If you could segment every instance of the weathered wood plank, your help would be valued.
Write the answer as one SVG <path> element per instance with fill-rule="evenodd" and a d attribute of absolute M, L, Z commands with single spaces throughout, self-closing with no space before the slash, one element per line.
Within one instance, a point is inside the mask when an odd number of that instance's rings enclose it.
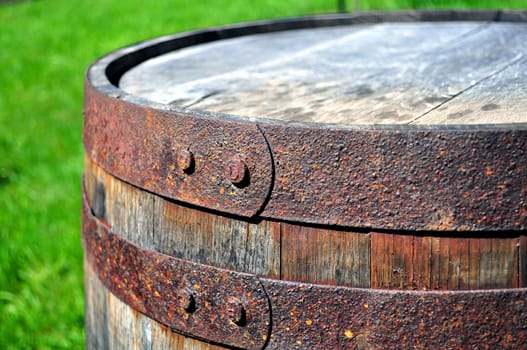
<path fill-rule="evenodd" d="M 427 110 L 431 98 L 437 98 L 436 77 L 419 72 L 435 63 L 428 52 L 439 50 L 450 41 L 455 41 L 466 30 L 474 30 L 474 23 L 469 29 L 462 26 L 456 29 L 448 25 L 444 28 L 427 24 L 381 24 L 348 38 L 336 40 L 322 50 L 310 51 L 305 55 L 263 68 L 256 67 L 242 78 L 230 77 L 226 81 L 214 82 L 214 86 L 226 86 L 223 90 L 196 103 L 192 108 L 243 115 L 287 120 L 350 124 L 393 123 L 403 123 L 409 121 L 419 113 L 419 109 Z M 415 74 L 422 74 L 417 81 Z"/>
<path fill-rule="evenodd" d="M 120 234 L 125 238 L 146 249 L 155 250 L 153 233 L 154 223 L 154 212 L 153 208 L 155 196 L 145 191 L 141 191 L 128 184 L 118 180 L 86 158 L 85 161 L 85 175 L 88 198 L 94 208 L 95 214 L 104 219 L 109 223 L 114 231 Z"/>
<path fill-rule="evenodd" d="M 279 276 L 279 259 L 280 251 L 279 224 L 263 221 L 258 224 L 250 224 L 246 222 L 200 211 L 163 200 L 156 200 L 156 213 L 161 213 L 162 220 L 156 221 L 156 247 L 167 254 L 180 258 L 196 262 L 269 277 Z"/>
<path fill-rule="evenodd" d="M 468 265 L 469 263 L 469 278 L 474 288 L 480 288 L 481 283 L 480 282 L 480 272 L 482 265 L 480 261 L 483 254 L 484 248 L 488 241 L 482 241 L 478 239 L 474 239 L 470 244 L 470 251 Z"/>
<path fill-rule="evenodd" d="M 518 268 L 519 264 L 518 249 L 518 238 L 506 238 L 500 239 L 492 238 L 492 267 L 493 271 L 490 273 L 491 277 L 488 281 L 483 281 L 488 288 L 514 288 L 518 287 Z"/>
<path fill-rule="evenodd" d="M 371 287 L 373 288 L 386 289 L 390 289 L 392 285 L 393 261 L 393 246 L 394 244 L 393 235 L 374 232 L 370 234 L 371 242 Z"/>
<path fill-rule="evenodd" d="M 176 257 L 199 263 L 246 272 L 268 277 L 279 276 L 280 234 L 280 227 L 278 223 L 264 221 L 254 224 L 216 214 L 205 212 L 169 201 L 118 180 L 86 158 L 85 172 L 86 186 L 89 200 L 99 213 L 112 227 L 118 233 L 140 247 L 153 250 Z"/>
<path fill-rule="evenodd" d="M 470 239 L 447 239 L 449 244 L 448 249 L 448 272 L 447 289 L 455 290 L 464 289 L 470 289 L 470 286 L 468 282 L 468 267 L 469 245 Z"/>
<path fill-rule="evenodd" d="M 216 216 L 172 203 L 161 200 L 156 200 L 156 211 L 160 214 L 156 224 L 156 245 L 170 255 L 195 262 L 236 270 L 243 270 L 244 266 L 243 257 L 238 256 L 245 253 L 245 245 L 247 238 L 247 223 L 228 219 L 221 216 Z"/>
<path fill-rule="evenodd" d="M 449 267 L 449 258 L 448 253 L 449 251 L 448 246 L 449 240 L 438 237 L 433 237 L 432 242 L 432 253 L 431 257 L 432 263 L 431 289 L 437 289 L 446 290 L 447 288 L 448 273 Z"/>
<path fill-rule="evenodd" d="M 151 320 L 145 317 L 120 300 L 107 290 L 108 296 L 108 322 L 109 344 L 110 349 L 150 350 L 152 347 L 152 343 Z"/>
<path fill-rule="evenodd" d="M 525 92 L 516 86 L 521 83 L 525 69 L 519 68 L 510 76 L 501 75 L 491 78 L 526 54 L 527 25 L 520 23 L 386 23 L 367 26 L 349 26 L 284 32 L 238 38 L 181 50 L 155 58 L 127 72 L 119 84 L 123 89 L 158 102 L 244 116 L 326 123 L 355 124 L 394 124 L 419 123 L 423 124 L 503 123 L 527 121 L 522 104 L 514 102 L 526 98 Z M 474 91 L 469 107 L 462 101 L 457 102 L 455 96 L 462 95 L 488 81 L 488 93 L 479 89 Z M 223 53 L 220 60 L 211 60 L 217 53 Z M 449 108 L 440 114 L 439 107 Z M 495 96 L 490 95 L 493 90 L 499 91 Z M 249 61 L 247 55 L 255 58 Z"/>
<path fill-rule="evenodd" d="M 418 271 L 414 271 L 415 262 L 413 257 L 414 253 L 414 236 L 407 236 L 373 232 L 371 235 L 371 284 L 372 288 L 395 289 L 415 289 L 415 284 L 414 279 Z"/>
<path fill-rule="evenodd" d="M 414 121 L 415 124 L 485 124 L 506 123 L 525 122 L 527 113 L 527 95 L 525 91 L 525 84 L 527 80 L 527 60 L 521 58 L 497 73 L 473 85 L 468 89 L 442 105 Z"/>
<path fill-rule="evenodd" d="M 333 285 L 343 285 L 355 287 L 370 287 L 369 246 L 369 235 L 362 233 L 346 232 L 282 223 L 281 279 Z"/>
<path fill-rule="evenodd" d="M 413 251 L 414 236 L 398 235 L 393 235 L 393 264 L 391 280 L 392 288 L 397 289 L 413 289 L 414 282 L 413 280 L 414 276 Z"/>
<path fill-rule="evenodd" d="M 518 246 L 519 244 L 519 283 L 518 287 L 524 288 L 527 287 L 527 235 L 522 235 L 519 239 Z"/>
<path fill-rule="evenodd" d="M 110 336 L 108 328 L 108 314 L 107 291 L 96 275 L 89 264 L 85 259 L 84 264 L 84 279 L 85 301 L 85 323 L 86 345 L 87 350 L 109 349 L 109 340 Z"/>
<path fill-rule="evenodd" d="M 188 105 L 215 91 L 214 84 L 207 86 L 202 85 L 202 91 L 188 91 L 184 94 L 177 89 L 177 85 L 205 80 L 209 81 L 241 72 L 262 65 L 269 65 L 297 55 L 301 52 L 315 48 L 342 37 L 351 35 L 356 32 L 369 29 L 371 25 L 358 25 L 353 27 L 331 27 L 278 32 L 274 33 L 243 36 L 239 38 L 229 39 L 189 47 L 178 50 L 156 57 L 136 66 L 124 74 L 120 81 L 120 86 L 129 92 L 162 103 L 170 103 L 180 105 Z"/>
<path fill-rule="evenodd" d="M 249 224 L 248 228 L 247 245 L 245 252 L 245 262 L 244 271 L 256 274 L 256 275 L 279 279 L 280 277 L 280 259 L 281 255 L 280 250 L 281 243 L 280 228 L 280 222 L 262 221 L 257 224 Z"/>
<path fill-rule="evenodd" d="M 452 290 L 495 288 L 513 288 L 518 286 L 518 267 L 517 238 L 508 238 L 448 237 L 416 236 L 380 233 L 371 233 L 371 256 L 372 288 L 407 289 L 427 290 L 431 289 Z"/>
<path fill-rule="evenodd" d="M 428 236 L 419 236 L 413 243 L 413 257 L 421 256 L 421 259 L 413 259 L 414 270 L 414 274 L 412 278 L 412 287 L 416 289 L 420 289 L 425 290 L 430 289 L 431 285 L 431 263 L 432 237 Z"/>

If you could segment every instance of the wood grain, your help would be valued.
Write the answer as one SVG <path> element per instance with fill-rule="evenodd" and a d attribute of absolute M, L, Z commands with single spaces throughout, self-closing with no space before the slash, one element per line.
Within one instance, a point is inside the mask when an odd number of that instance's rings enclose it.
<path fill-rule="evenodd" d="M 432 232 L 428 234 L 385 232 L 356 232 L 352 230 L 264 220 L 258 221 L 247 221 L 189 207 L 138 189 L 115 178 L 86 158 L 84 183 L 93 212 L 120 234 L 140 247 L 196 262 L 285 280 L 354 287 L 408 290 L 451 290 L 525 287 L 527 279 L 527 236 L 508 232 L 463 234 L 459 233 Z M 217 350 L 221 347 L 180 335 L 139 313 L 113 296 L 98 279 L 89 264 L 85 262 L 86 328 L 86 349 L 200 349 Z"/>
<path fill-rule="evenodd" d="M 245 250 L 247 223 L 228 219 L 224 217 L 204 214 L 198 211 L 165 201 L 160 200 L 155 203 L 160 215 L 156 223 L 157 246 L 164 250 L 166 254 L 172 255 L 180 258 L 197 262 L 240 271 L 244 269 L 244 259 L 239 259 L 238 254 L 243 254 Z"/>
<path fill-rule="evenodd" d="M 527 53 L 524 43 L 527 39 L 527 25 L 522 23 L 493 23 L 477 22 L 423 23 L 389 23 L 300 30 L 248 36 L 191 47 L 156 57 L 128 71 L 121 80 L 120 87 L 126 91 L 157 102 L 194 109 L 226 113 L 247 117 L 279 119 L 289 121 L 346 124 L 467 124 L 527 122 L 524 104 L 518 102 L 526 99 L 526 91 L 520 88 L 525 80 L 525 63 L 520 62 Z"/>
<path fill-rule="evenodd" d="M 369 235 L 362 233 L 346 232 L 282 223 L 281 279 L 332 285 L 344 285 L 354 287 L 370 287 L 369 250 Z"/>
<path fill-rule="evenodd" d="M 179 205 L 136 188 L 115 178 L 86 158 L 84 182 L 89 201 L 95 214 L 108 223 L 114 231 L 138 246 L 196 262 L 248 272 L 268 277 L 279 277 L 280 228 L 278 223 L 263 221 L 257 224 L 228 218 Z M 132 309 L 110 293 L 86 262 L 85 267 L 87 349 L 176 349 L 193 350 L 198 349 L 215 350 L 224 348 L 174 333 L 165 327 Z"/>
<path fill-rule="evenodd" d="M 209 213 L 175 203 L 136 188 L 117 179 L 107 173 L 88 159 L 85 159 L 85 179 L 89 200 L 103 218 L 112 225 L 113 230 L 140 247 L 195 262 L 270 277 L 279 277 L 280 227 L 276 222 L 262 221 L 256 224 Z"/>
<path fill-rule="evenodd" d="M 121 78 L 120 87 L 129 93 L 176 108 L 189 108 L 248 117 L 277 119 L 284 121 L 354 125 L 397 124 L 403 126 L 411 124 L 430 125 L 508 124 L 527 123 L 527 44 L 527 27 L 526 23 L 471 22 L 425 22 L 421 23 L 385 23 L 285 31 L 230 39 L 178 50 L 152 59 L 131 69 Z M 139 247 L 194 262 L 277 279 L 363 288 L 407 290 L 454 290 L 527 287 L 527 236 L 522 232 L 393 232 L 381 227 L 372 232 L 355 232 L 348 228 L 313 226 L 307 224 L 233 217 L 169 200 L 120 181 L 86 158 L 84 183 L 93 212 L 116 232 Z M 134 310 L 109 292 L 85 261 L 86 347 L 90 349 L 197 349 L 218 350 L 223 348 L 181 335 Z"/>
<path fill-rule="evenodd" d="M 256 274 L 260 276 L 326 284 L 338 284 L 356 287 L 366 287 L 396 289 L 439 289 L 444 290 L 517 287 L 525 278 L 525 239 L 512 236 L 507 238 L 485 234 L 480 237 L 447 237 L 440 233 L 436 236 L 383 233 L 359 233 L 268 221 L 254 223 L 238 220 L 180 205 L 135 188 L 114 178 L 87 160 L 86 167 L 86 185 L 92 203 L 119 232 L 137 245 L 190 261 Z"/>
<path fill-rule="evenodd" d="M 248 271 L 259 276 L 279 279 L 281 266 L 281 223 L 270 221 L 262 221 L 257 224 L 249 224 L 248 228 L 247 243 L 247 247 L 245 251 L 245 267 L 244 271 Z"/>
<path fill-rule="evenodd" d="M 519 287 L 523 288 L 527 287 L 527 236 L 525 235 L 521 235 L 518 242 L 519 250 Z"/>
<path fill-rule="evenodd" d="M 527 96 L 518 92 L 525 91 L 524 85 L 527 81 L 527 59 L 517 59 L 499 71 L 476 83 L 468 89 L 417 119 L 412 123 L 419 124 L 487 124 L 524 122 L 527 114 L 527 108 L 526 104 Z"/>
<path fill-rule="evenodd" d="M 108 294 L 106 289 L 92 269 L 89 263 L 85 259 L 84 264 L 84 277 L 85 299 L 85 323 L 86 345 L 86 350 L 110 349 L 109 345 L 108 318 L 108 307 L 107 298 Z"/>
<path fill-rule="evenodd" d="M 518 238 L 514 237 L 507 238 L 491 237 L 466 237 L 418 236 L 376 232 L 371 234 L 371 254 L 372 288 L 430 290 L 453 290 L 499 288 L 515 288 L 519 286 L 518 277 Z"/>
<path fill-rule="evenodd" d="M 125 238 L 146 249 L 155 250 L 153 239 L 154 202 L 155 196 L 145 191 L 140 191 L 134 190 L 133 186 L 129 185 L 125 182 L 119 181 L 85 157 L 85 181 L 88 198 L 94 209 L 96 215 L 111 224 L 113 230 L 122 234 Z"/>

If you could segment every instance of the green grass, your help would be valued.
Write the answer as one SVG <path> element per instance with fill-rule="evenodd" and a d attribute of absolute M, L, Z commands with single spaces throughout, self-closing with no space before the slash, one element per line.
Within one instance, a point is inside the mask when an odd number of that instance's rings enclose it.
<path fill-rule="evenodd" d="M 80 242 L 80 180 L 83 164 L 83 150 L 81 141 L 83 77 L 86 67 L 99 56 L 131 43 L 170 33 L 225 23 L 335 11 L 337 2 L 333 0 L 237 0 L 218 0 L 196 1 L 187 0 L 139 1 L 84 1 L 56 0 L 12 2 L 0 5 L 0 155 L 0 349 L 63 349 L 82 348 L 84 343 L 83 318 L 82 253 Z M 374 0 L 360 1 L 361 9 L 436 7 L 520 8 L 526 0 L 491 1 L 487 0 L 461 1 Z M 348 0 L 347 7 L 352 8 L 352 0 Z"/>

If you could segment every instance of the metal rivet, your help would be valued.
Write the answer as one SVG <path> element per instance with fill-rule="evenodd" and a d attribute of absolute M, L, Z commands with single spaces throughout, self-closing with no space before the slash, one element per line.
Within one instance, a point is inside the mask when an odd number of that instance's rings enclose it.
<path fill-rule="evenodd" d="M 246 312 L 244 307 L 241 301 L 237 298 L 232 297 L 227 300 L 226 305 L 226 311 L 227 315 L 232 322 L 239 326 L 242 326 L 246 324 Z"/>
<path fill-rule="evenodd" d="M 180 149 L 178 153 L 177 154 L 177 162 L 179 169 L 180 169 L 185 172 L 188 173 L 192 172 L 194 165 L 194 158 L 193 154 L 190 150 L 186 149 Z"/>
<path fill-rule="evenodd" d="M 186 289 L 181 289 L 183 290 L 178 290 L 176 294 L 177 300 L 176 302 L 178 307 L 188 313 L 191 313 L 195 311 L 196 307 L 195 299 L 192 292 L 190 290 Z"/>
<path fill-rule="evenodd" d="M 230 159 L 227 165 L 226 172 L 226 177 L 230 180 L 232 184 L 237 185 L 244 185 L 248 178 L 248 170 L 247 166 L 244 161 L 239 157 L 241 156 L 236 155 Z"/>

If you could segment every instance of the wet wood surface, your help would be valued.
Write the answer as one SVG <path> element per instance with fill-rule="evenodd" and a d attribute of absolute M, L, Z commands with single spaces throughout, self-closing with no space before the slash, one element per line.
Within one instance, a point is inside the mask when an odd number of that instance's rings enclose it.
<path fill-rule="evenodd" d="M 527 91 L 523 86 L 527 80 L 527 25 L 520 23 L 478 22 L 451 22 L 423 23 L 387 23 L 298 30 L 248 36 L 185 48 L 149 60 L 128 71 L 120 81 L 120 87 L 130 93 L 158 102 L 180 107 L 232 114 L 244 117 L 267 118 L 291 121 L 344 124 L 442 124 L 495 124 L 527 122 Z"/>

